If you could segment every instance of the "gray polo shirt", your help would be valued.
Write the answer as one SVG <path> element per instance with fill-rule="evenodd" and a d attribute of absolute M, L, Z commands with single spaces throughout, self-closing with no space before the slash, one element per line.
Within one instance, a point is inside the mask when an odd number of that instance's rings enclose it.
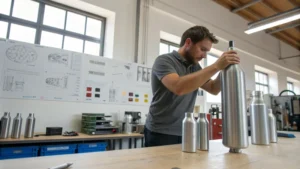
<path fill-rule="evenodd" d="M 183 57 L 182 58 L 176 50 L 171 53 L 165 54 L 157 57 L 154 63 L 152 70 L 152 77 L 151 81 L 153 97 L 148 115 L 146 121 L 146 127 L 151 131 L 164 134 L 174 135 L 181 136 L 182 132 L 182 121 L 185 116 L 185 112 L 193 112 L 193 111 L 198 89 L 192 92 L 181 96 L 176 95 L 166 88 L 161 81 L 163 77 L 171 73 L 177 73 L 180 77 L 202 69 L 199 64 L 195 65 L 189 64 Z"/>

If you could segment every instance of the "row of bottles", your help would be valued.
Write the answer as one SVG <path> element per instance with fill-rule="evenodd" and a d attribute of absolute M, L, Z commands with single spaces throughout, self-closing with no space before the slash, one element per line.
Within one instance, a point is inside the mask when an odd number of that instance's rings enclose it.
<path fill-rule="evenodd" d="M 11 121 L 10 112 L 5 112 L 0 122 L 0 139 L 4 139 L 8 138 L 9 134 Z M 17 113 L 16 117 L 13 120 L 11 136 L 11 138 L 15 138 L 16 139 L 20 138 L 21 131 L 22 129 L 22 120 L 21 113 Z M 33 113 L 30 113 L 26 120 L 25 130 L 24 137 L 27 138 L 32 138 L 34 135 L 35 122 L 35 118 Z"/>
<path fill-rule="evenodd" d="M 208 151 L 209 149 L 209 136 L 208 138 L 209 130 L 208 132 L 209 123 L 206 117 L 206 113 L 200 113 L 199 112 L 197 122 L 194 117 L 194 113 L 187 113 L 189 112 L 185 113 L 185 117 L 182 123 L 182 151 L 185 152 L 196 152 L 196 149 L 204 151 Z"/>

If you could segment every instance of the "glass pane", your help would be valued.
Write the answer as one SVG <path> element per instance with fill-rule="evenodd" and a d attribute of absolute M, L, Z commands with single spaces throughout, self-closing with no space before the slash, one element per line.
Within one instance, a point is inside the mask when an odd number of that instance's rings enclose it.
<path fill-rule="evenodd" d="M 83 49 L 83 40 L 79 39 L 66 36 L 65 35 L 64 43 L 64 47 L 62 47 L 66 50 L 68 50 L 82 53 Z"/>
<path fill-rule="evenodd" d="M 34 43 L 35 39 L 36 29 L 35 29 L 28 27 L 23 26 L 14 24 L 11 24 L 10 35 L 9 34 L 9 39 L 25 42 L 32 43 Z"/>
<path fill-rule="evenodd" d="M 170 45 L 170 51 L 168 52 L 173 52 L 173 50 L 178 51 L 179 48 L 174 46 Z"/>
<path fill-rule="evenodd" d="M 266 84 L 268 84 L 268 78 L 267 80 L 268 76 L 266 75 L 264 75 L 264 79 L 263 83 Z"/>
<path fill-rule="evenodd" d="M 58 48 L 61 48 L 62 47 L 62 43 L 63 35 L 58 34 L 45 31 L 42 31 L 41 40 L 41 45 L 46 46 Z"/>
<path fill-rule="evenodd" d="M 0 38 L 6 38 L 7 33 L 8 23 L 6 22 L 0 21 Z"/>
<path fill-rule="evenodd" d="M 0 14 L 2 14 L 9 15 L 10 13 L 11 4 L 11 0 L 1 0 L 0 3 Z"/>
<path fill-rule="evenodd" d="M 207 58 L 207 65 L 205 66 L 209 66 L 213 64 L 217 61 L 218 58 L 211 55 L 208 55 Z"/>
<path fill-rule="evenodd" d="M 269 92 L 268 91 L 268 87 L 266 86 L 264 86 L 264 94 L 268 94 Z"/>
<path fill-rule="evenodd" d="M 159 51 L 160 49 L 159 55 L 166 54 L 164 53 L 169 53 L 168 46 L 167 44 L 161 43 L 160 42 L 160 47 Z"/>
<path fill-rule="evenodd" d="M 255 72 L 255 82 L 258 82 L 259 81 L 259 77 L 258 72 Z"/>
<path fill-rule="evenodd" d="M 67 30 L 77 33 L 84 34 L 85 22 L 86 17 L 85 17 L 81 15 L 70 12 L 67 12 L 67 19 L 66 30 Z"/>
<path fill-rule="evenodd" d="M 62 29 L 64 29 L 65 17 L 66 11 L 61 9 L 56 8 L 51 6 L 46 5 L 45 8 L 45 10 L 43 24 L 46 25 Z"/>
<path fill-rule="evenodd" d="M 100 45 L 101 44 L 88 41 L 85 41 L 85 46 L 84 53 L 92 55 L 99 56 L 100 52 Z"/>
<path fill-rule="evenodd" d="M 260 83 L 263 83 L 264 75 L 261 73 L 259 73 L 259 79 Z"/>
<path fill-rule="evenodd" d="M 34 22 L 37 22 L 37 19 L 39 7 L 39 3 L 31 0 L 15 0 L 14 3 L 13 12 L 13 16 L 16 17 L 27 20 Z"/>
<path fill-rule="evenodd" d="M 261 90 L 259 88 L 259 86 L 260 85 L 256 84 L 256 91 L 257 91 Z"/>
<path fill-rule="evenodd" d="M 101 28 L 102 22 L 98 20 L 90 18 L 87 18 L 87 22 L 86 35 L 91 36 L 97 38 L 101 39 L 100 38 L 101 34 Z"/>

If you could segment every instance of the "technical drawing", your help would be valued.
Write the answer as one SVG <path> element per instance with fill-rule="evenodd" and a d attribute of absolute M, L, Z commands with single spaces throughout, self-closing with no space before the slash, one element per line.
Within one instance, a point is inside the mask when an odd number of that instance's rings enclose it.
<path fill-rule="evenodd" d="M 144 82 L 148 82 L 147 70 L 148 69 L 144 67 L 143 70 L 142 81 Z"/>
<path fill-rule="evenodd" d="M 68 66 L 68 55 L 64 54 L 60 54 L 54 53 L 53 54 L 49 54 L 48 57 L 48 61 L 53 63 L 62 64 L 66 66 Z"/>
<path fill-rule="evenodd" d="M 13 87 L 14 76 L 7 76 L 4 78 L 3 91 L 12 91 Z"/>
<path fill-rule="evenodd" d="M 142 79 L 143 67 L 138 66 L 137 73 L 137 81 L 142 81 Z"/>
<path fill-rule="evenodd" d="M 37 55 L 36 51 L 35 51 L 31 48 L 26 46 L 20 45 L 16 45 L 11 47 L 6 50 L 6 55 L 8 59 L 16 63 L 24 63 L 28 64 L 32 63 L 36 61 L 38 56 Z"/>
<path fill-rule="evenodd" d="M 114 88 L 113 81 L 112 84 L 109 90 L 109 102 L 115 102 L 116 100 L 116 89 Z"/>
<path fill-rule="evenodd" d="M 24 91 L 24 86 L 25 82 L 23 81 L 15 81 L 15 91 Z"/>
<path fill-rule="evenodd" d="M 147 76 L 148 82 L 151 82 L 151 75 L 152 69 L 148 68 L 147 71 Z"/>
<path fill-rule="evenodd" d="M 64 89 L 68 88 L 67 87 L 68 81 L 68 76 L 65 76 L 60 78 L 54 77 L 50 77 L 46 78 L 45 83 L 50 86 L 59 88 Z"/>

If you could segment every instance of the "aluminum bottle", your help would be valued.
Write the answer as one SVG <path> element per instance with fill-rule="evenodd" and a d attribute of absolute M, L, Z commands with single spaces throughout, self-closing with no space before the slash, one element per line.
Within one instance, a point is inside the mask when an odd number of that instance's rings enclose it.
<path fill-rule="evenodd" d="M 21 131 L 22 125 L 22 118 L 20 113 L 17 113 L 16 117 L 13 119 L 13 124 L 12 129 L 11 138 L 16 138 L 14 139 L 20 138 Z"/>
<path fill-rule="evenodd" d="M 30 113 L 26 120 L 25 132 L 24 137 L 27 138 L 32 138 L 34 135 L 35 122 L 35 118 L 33 113 Z"/>
<path fill-rule="evenodd" d="M 270 143 L 270 134 L 269 129 L 268 114 L 266 106 L 263 99 L 263 92 L 261 91 L 253 91 L 252 94 L 252 101 L 250 107 L 250 113 L 251 133 L 251 138 L 252 144 L 259 145 L 269 145 Z"/>
<path fill-rule="evenodd" d="M 8 138 L 10 127 L 10 123 L 11 119 L 10 114 L 9 112 L 5 112 L 2 118 L 1 119 L 1 128 L 0 139 L 4 139 Z"/>
<path fill-rule="evenodd" d="M 196 152 L 196 132 L 197 128 L 193 113 L 191 113 L 187 112 L 186 114 L 185 112 L 185 117 L 183 121 L 182 122 L 182 151 L 185 152 L 192 152 L 190 153 Z"/>
<path fill-rule="evenodd" d="M 269 126 L 270 138 L 270 142 L 273 143 L 277 143 L 278 139 L 277 134 L 276 119 L 272 111 L 272 109 L 268 109 L 268 116 Z"/>
<path fill-rule="evenodd" d="M 221 78 L 221 82 L 222 108 L 223 113 L 222 118 L 222 123 L 223 145 L 230 148 L 229 152 L 236 153 L 241 153 L 241 149 L 247 148 L 249 144 L 248 137 L 247 117 L 246 102 L 246 92 L 245 75 L 243 71 L 238 64 L 231 64 L 220 73 Z M 234 47 L 233 41 L 229 41 L 229 50 L 233 50 L 233 45 Z"/>
<path fill-rule="evenodd" d="M 208 129 L 209 127 L 209 123 L 206 117 L 206 114 L 204 113 L 200 113 L 198 114 L 197 125 L 197 139 L 196 137 L 197 143 L 197 148 L 198 150 L 207 151 L 209 150 L 209 133 Z"/>

